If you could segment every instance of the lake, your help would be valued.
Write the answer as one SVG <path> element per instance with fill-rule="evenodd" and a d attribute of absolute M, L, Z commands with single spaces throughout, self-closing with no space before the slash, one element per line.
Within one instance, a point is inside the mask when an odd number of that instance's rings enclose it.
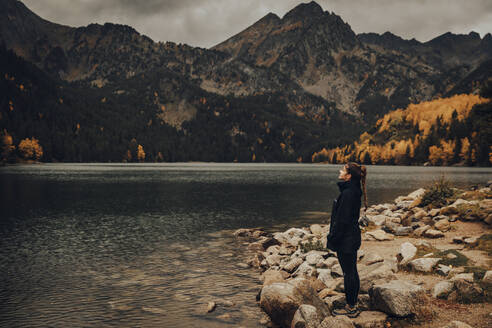
<path fill-rule="evenodd" d="M 338 191 L 336 184 L 340 165 L 306 164 L 229 164 L 171 163 L 165 164 L 53 164 L 0 166 L 0 326 L 5 327 L 227 327 L 235 326 L 258 327 L 261 313 L 254 299 L 261 286 L 256 270 L 238 266 L 248 255 L 243 244 L 232 237 L 232 232 L 239 228 L 262 227 L 270 231 L 284 230 L 290 227 L 326 222 L 326 215 L 311 215 L 312 212 L 329 212 Z M 426 185 L 443 175 L 457 187 L 483 184 L 492 179 L 492 168 L 368 166 L 367 191 L 370 204 L 392 201 L 396 197 Z M 219 299 L 227 301 L 211 313 L 205 313 L 203 306 Z"/>

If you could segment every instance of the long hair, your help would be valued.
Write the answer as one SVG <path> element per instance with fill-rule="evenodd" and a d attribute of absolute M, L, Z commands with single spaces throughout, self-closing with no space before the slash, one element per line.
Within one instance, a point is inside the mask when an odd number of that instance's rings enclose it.
<path fill-rule="evenodd" d="M 351 179 L 359 180 L 361 182 L 363 194 L 364 196 L 364 204 L 366 210 L 368 206 L 367 203 L 366 182 L 367 169 L 364 165 L 360 165 L 354 162 L 350 162 L 345 166 L 346 168 L 348 173 L 351 174 Z"/>

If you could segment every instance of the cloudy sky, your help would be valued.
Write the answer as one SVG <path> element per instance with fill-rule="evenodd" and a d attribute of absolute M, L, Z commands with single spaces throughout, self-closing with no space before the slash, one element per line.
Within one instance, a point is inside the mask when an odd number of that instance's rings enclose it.
<path fill-rule="evenodd" d="M 281 17 L 288 11 L 300 3 L 310 1 L 288 0 L 21 0 L 24 4 L 41 17 L 53 22 L 76 27 L 90 24 L 110 22 L 129 25 L 156 41 L 170 41 L 208 48 L 243 30 L 271 11 Z M 388 31 L 407 39 L 415 38 L 420 41 L 424 42 L 448 31 L 455 33 L 467 34 L 472 30 L 478 32 L 482 37 L 487 33 L 492 32 L 492 0 L 316 0 L 323 10 L 335 13 L 351 26 L 356 33 L 369 32 L 383 33 Z"/>

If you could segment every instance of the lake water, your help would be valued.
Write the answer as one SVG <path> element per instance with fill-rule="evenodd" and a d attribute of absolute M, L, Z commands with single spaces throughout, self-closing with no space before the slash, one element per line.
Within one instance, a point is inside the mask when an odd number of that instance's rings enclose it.
<path fill-rule="evenodd" d="M 243 245 L 231 236 L 235 229 L 247 227 L 262 227 L 268 230 L 284 230 L 290 227 L 325 222 L 326 216 L 313 216 L 310 212 L 329 212 L 333 198 L 338 194 L 336 183 L 340 166 L 299 164 L 47 164 L 0 167 L 0 327 L 258 327 L 261 313 L 254 299 L 260 288 L 257 271 L 236 265 L 245 261 L 248 254 Z M 442 174 L 456 186 L 482 184 L 492 179 L 492 168 L 475 168 L 368 166 L 367 190 L 370 204 L 392 201 L 399 194 L 406 194 L 437 179 Z M 220 304 L 214 312 L 206 314 L 204 310 L 208 301 L 229 300 L 232 304 Z"/>

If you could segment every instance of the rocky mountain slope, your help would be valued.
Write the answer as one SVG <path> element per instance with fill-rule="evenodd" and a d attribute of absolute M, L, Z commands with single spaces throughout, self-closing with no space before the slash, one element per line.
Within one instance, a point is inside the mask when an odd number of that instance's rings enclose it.
<path fill-rule="evenodd" d="M 112 94 L 132 94 L 138 89 L 143 95 L 140 99 L 153 118 L 179 130 L 184 122 L 191 122 L 197 119 L 196 105 L 205 94 L 242 99 L 249 97 L 271 100 L 273 96 L 284 103 L 289 114 L 315 129 L 328 129 L 344 137 L 323 141 L 323 146 L 340 144 L 348 137 L 355 136 L 388 111 L 444 95 L 475 92 L 490 75 L 490 62 L 492 58 L 492 39 L 489 33 L 482 39 L 475 33 L 464 35 L 445 34 L 426 43 L 402 39 L 389 33 L 378 35 L 373 33 L 356 35 L 348 24 L 335 14 L 324 10 L 314 1 L 298 5 L 281 18 L 271 12 L 243 31 L 209 49 L 180 44 L 156 42 L 127 26 L 108 23 L 75 28 L 46 21 L 28 9 L 20 0 L 0 0 L 0 39 L 5 46 L 55 79 L 70 83 L 71 87 L 80 87 L 87 93 L 100 93 L 102 88 Z M 170 110 L 163 115 L 163 107 Z M 128 89 L 129 85 L 139 88 Z"/>

